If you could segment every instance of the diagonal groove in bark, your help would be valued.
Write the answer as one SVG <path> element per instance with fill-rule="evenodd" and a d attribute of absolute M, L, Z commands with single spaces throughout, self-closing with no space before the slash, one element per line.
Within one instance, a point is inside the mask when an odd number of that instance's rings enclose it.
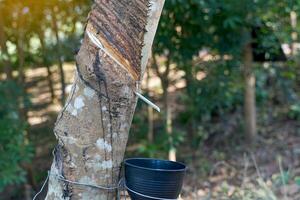
<path fill-rule="evenodd" d="M 95 34 L 106 50 L 126 68 L 120 67 L 109 55 L 95 47 L 86 34 L 80 49 L 76 57 L 76 76 L 71 93 L 65 106 L 61 112 L 56 122 L 54 132 L 58 140 L 58 144 L 51 169 L 51 174 L 63 175 L 67 180 L 83 183 L 106 186 L 107 187 L 117 185 L 120 174 L 120 170 L 128 138 L 128 134 L 136 104 L 137 98 L 134 92 L 137 88 L 136 84 L 140 82 L 143 75 L 164 1 L 165 0 L 96 0 L 87 20 L 86 30 Z M 49 182 L 49 189 L 45 200 L 69 199 L 98 200 L 113 200 L 116 196 L 115 191 L 104 191 L 93 188 L 71 184 L 58 180 L 50 175 Z"/>

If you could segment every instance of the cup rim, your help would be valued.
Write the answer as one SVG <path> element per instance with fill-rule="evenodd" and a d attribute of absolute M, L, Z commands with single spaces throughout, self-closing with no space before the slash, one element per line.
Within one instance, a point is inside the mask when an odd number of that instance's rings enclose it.
<path fill-rule="evenodd" d="M 167 160 L 151 158 L 128 158 L 124 160 L 124 164 L 132 167 L 142 169 L 151 171 L 168 172 L 179 172 L 186 171 L 187 168 L 186 165 L 180 162 Z M 149 161 L 150 160 L 154 160 L 163 162 L 167 162 L 179 165 L 181 165 L 182 168 L 180 169 L 157 169 L 145 167 L 140 166 L 129 163 L 130 160 L 145 160 Z"/>

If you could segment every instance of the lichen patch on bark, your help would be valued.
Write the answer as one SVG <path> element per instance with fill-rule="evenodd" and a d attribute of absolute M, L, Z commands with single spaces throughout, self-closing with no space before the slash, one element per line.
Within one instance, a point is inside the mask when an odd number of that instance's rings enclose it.
<path fill-rule="evenodd" d="M 84 95 L 89 99 L 90 99 L 96 94 L 94 90 L 88 87 L 84 88 Z"/>
<path fill-rule="evenodd" d="M 78 98 L 77 96 L 74 102 L 74 108 L 78 109 L 82 109 L 80 108 L 84 107 L 85 103 L 84 102 L 84 98 L 82 96 L 78 96 Z"/>
<path fill-rule="evenodd" d="M 108 150 L 106 151 L 110 152 L 112 151 L 112 147 L 108 142 L 104 141 L 104 140 L 103 138 L 99 138 L 96 142 L 96 145 L 98 149 L 103 150 Z"/>

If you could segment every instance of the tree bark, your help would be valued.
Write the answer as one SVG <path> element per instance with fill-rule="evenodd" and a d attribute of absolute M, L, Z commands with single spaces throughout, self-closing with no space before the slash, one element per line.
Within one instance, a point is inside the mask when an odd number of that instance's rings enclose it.
<path fill-rule="evenodd" d="M 51 9 L 52 15 L 52 23 L 54 34 L 55 34 L 56 42 L 57 51 L 56 51 L 58 62 L 58 66 L 60 75 L 61 89 L 61 101 L 63 105 L 65 102 L 65 77 L 63 67 L 63 63 L 61 53 L 61 45 L 59 37 L 59 33 L 58 29 L 57 20 L 55 9 L 56 7 L 55 7 Z"/>
<path fill-rule="evenodd" d="M 58 144 L 54 152 L 54 159 L 51 169 L 51 174 L 61 175 L 66 179 L 83 183 L 107 186 L 115 186 L 118 182 L 119 176 L 127 141 L 129 131 L 137 100 L 135 93 L 139 88 L 139 84 L 144 73 L 164 1 L 165 0 L 110 0 L 96 0 L 88 19 L 86 30 L 94 34 L 102 44 L 103 49 L 98 49 L 86 34 L 76 60 L 77 66 L 76 75 L 72 90 L 63 109 L 60 114 L 55 125 L 54 132 L 58 140 Z M 106 200 L 115 199 L 116 191 L 106 191 L 93 188 L 80 186 L 61 181 L 54 176 L 50 176 L 47 200 L 68 199 L 78 199 L 89 200 L 93 199 Z"/>
<path fill-rule="evenodd" d="M 253 59 L 251 43 L 251 39 L 249 39 L 249 42 L 244 46 L 243 53 L 243 62 L 244 67 L 243 69 L 245 84 L 244 105 L 245 130 L 247 138 L 252 142 L 255 140 L 257 132 L 256 127 L 256 106 L 255 85 L 255 76 L 253 70 L 253 65 L 252 67 Z"/>

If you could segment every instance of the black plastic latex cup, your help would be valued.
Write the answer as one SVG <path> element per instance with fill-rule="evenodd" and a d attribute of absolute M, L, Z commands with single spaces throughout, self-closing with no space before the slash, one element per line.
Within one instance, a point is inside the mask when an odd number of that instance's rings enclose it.
<path fill-rule="evenodd" d="M 181 191 L 184 175 L 185 175 L 186 167 L 184 164 L 177 162 L 147 158 L 132 158 L 124 160 L 125 166 L 125 181 L 128 192 L 132 199 L 133 200 L 144 200 L 167 199 L 177 199 Z"/>

